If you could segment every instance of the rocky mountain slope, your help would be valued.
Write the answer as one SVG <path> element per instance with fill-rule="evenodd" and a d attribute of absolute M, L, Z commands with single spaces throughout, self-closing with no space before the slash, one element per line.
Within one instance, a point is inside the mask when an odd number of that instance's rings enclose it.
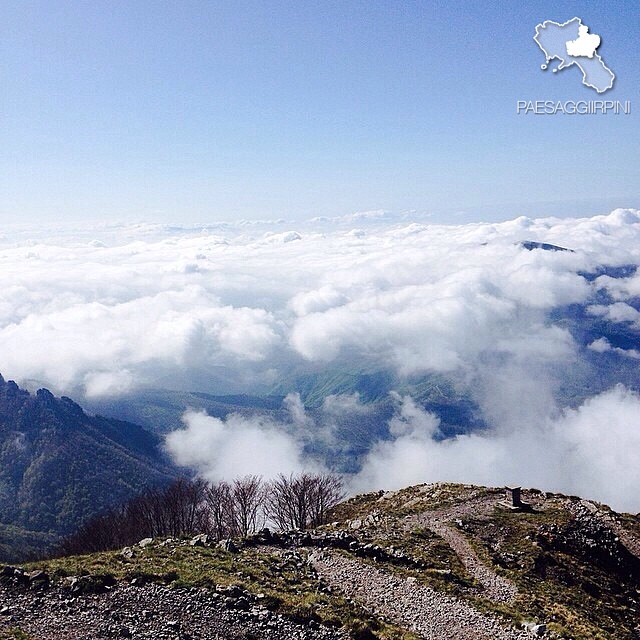
<path fill-rule="evenodd" d="M 56 398 L 44 388 L 33 395 L 0 376 L 0 558 L 18 558 L 44 548 L 53 540 L 74 530 L 87 518 L 111 505 L 120 503 L 140 492 L 142 488 L 166 483 L 175 477 L 177 472 L 161 451 L 158 437 L 133 424 L 86 414 L 80 407 L 68 398 Z"/>
<path fill-rule="evenodd" d="M 105 638 L 376 638 L 449 640 L 551 638 L 630 640 L 640 638 L 640 517 L 616 513 L 605 506 L 575 497 L 525 490 L 519 508 L 504 502 L 504 490 L 438 483 L 358 496 L 338 505 L 331 524 L 311 532 L 259 533 L 244 539 L 213 541 L 202 535 L 189 540 L 143 540 L 135 547 L 87 556 L 55 559 L 22 567 L 4 567 L 0 572 L 0 638 Z"/>

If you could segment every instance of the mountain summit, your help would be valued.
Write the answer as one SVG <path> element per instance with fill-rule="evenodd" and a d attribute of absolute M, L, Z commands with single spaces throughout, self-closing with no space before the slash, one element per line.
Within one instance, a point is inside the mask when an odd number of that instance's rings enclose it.
<path fill-rule="evenodd" d="M 640 524 L 638 517 L 615 512 L 603 505 L 575 497 L 533 490 L 504 489 L 437 483 L 357 496 L 338 505 L 330 515 L 331 523 L 310 531 L 259 531 L 245 537 L 219 540 L 205 533 L 182 538 L 146 538 L 121 550 L 59 558 L 22 567 L 0 567 L 0 635 L 4 626 L 42 639 L 131 637 L 158 640 L 181 638 L 223 639 L 440 640 L 524 640 L 535 637 L 580 640 L 637 640 L 639 632 Z"/>

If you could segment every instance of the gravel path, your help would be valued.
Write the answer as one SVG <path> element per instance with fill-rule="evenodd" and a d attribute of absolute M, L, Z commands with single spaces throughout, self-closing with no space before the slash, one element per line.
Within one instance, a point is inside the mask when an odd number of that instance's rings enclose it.
<path fill-rule="evenodd" d="M 435 591 L 412 580 L 398 577 L 365 563 L 345 557 L 335 552 L 315 551 L 308 558 L 320 576 L 332 587 L 359 601 L 370 610 L 389 619 L 429 640 L 523 640 L 532 638 L 527 632 L 503 627 L 496 618 L 479 612 L 467 604 L 452 597 Z"/>
<path fill-rule="evenodd" d="M 0 630 L 19 627 L 38 640 L 104 640 L 118 638 L 133 638 L 141 640 L 264 640 L 346 640 L 346 634 L 316 624 L 306 625 L 296 624 L 259 606 L 251 605 L 241 610 L 229 608 L 230 600 L 240 601 L 222 593 L 196 589 L 172 589 L 159 585 L 132 586 L 121 585 L 108 592 L 100 594 L 71 596 L 67 590 L 52 588 L 36 592 L 29 590 L 0 586 Z"/>
<path fill-rule="evenodd" d="M 483 595 L 496 602 L 510 602 L 517 596 L 518 592 L 514 583 L 508 579 L 499 575 L 491 568 L 481 561 L 476 552 L 463 534 L 448 524 L 452 520 L 470 515 L 477 517 L 491 513 L 496 506 L 496 496 L 488 496 L 455 505 L 449 508 L 435 511 L 428 511 L 406 519 L 405 526 L 411 529 L 417 525 L 426 527 L 444 539 L 455 552 L 469 574 L 484 587 Z"/>
<path fill-rule="evenodd" d="M 414 522 L 426 527 L 444 539 L 455 552 L 469 574 L 484 587 L 483 595 L 496 602 L 511 602 L 519 593 L 512 581 L 498 574 L 480 560 L 477 554 L 465 536 L 448 524 L 449 516 L 434 515 L 429 513 L 418 516 Z"/>

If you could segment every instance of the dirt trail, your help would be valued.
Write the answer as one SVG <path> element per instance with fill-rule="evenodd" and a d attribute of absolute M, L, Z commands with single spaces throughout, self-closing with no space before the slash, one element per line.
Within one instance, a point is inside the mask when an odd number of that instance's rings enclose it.
<path fill-rule="evenodd" d="M 494 509 L 496 502 L 495 496 L 473 500 L 444 509 L 424 512 L 406 519 L 405 527 L 424 526 L 443 538 L 455 552 L 469 574 L 484 587 L 484 596 L 496 602 L 510 602 L 517 596 L 518 592 L 514 583 L 508 579 L 499 575 L 482 561 L 465 536 L 448 523 L 455 519 L 470 515 L 479 516 L 490 513 Z"/>
<path fill-rule="evenodd" d="M 469 574 L 484 587 L 483 595 L 496 602 L 510 602 L 517 596 L 518 590 L 512 581 L 498 574 L 492 569 L 481 561 L 477 554 L 464 535 L 446 523 L 450 516 L 435 516 L 431 514 L 423 514 L 416 517 L 414 524 L 419 524 L 426 527 L 444 539 L 455 552 Z"/>
<path fill-rule="evenodd" d="M 315 551 L 308 558 L 318 573 L 331 587 L 360 602 L 370 611 L 383 616 L 429 640 L 524 640 L 531 637 L 527 632 L 503 627 L 495 617 L 481 613 L 466 603 L 455 598 L 435 591 L 414 581 L 396 576 L 359 560 L 351 559 L 333 551 Z"/>

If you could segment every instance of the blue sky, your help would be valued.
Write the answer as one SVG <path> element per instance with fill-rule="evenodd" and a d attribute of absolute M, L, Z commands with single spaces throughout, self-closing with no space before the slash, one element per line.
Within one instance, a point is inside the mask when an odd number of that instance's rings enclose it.
<path fill-rule="evenodd" d="M 81 219 L 105 221 L 140 219 L 189 223 L 244 218 L 301 218 L 340 215 L 370 209 L 432 213 L 438 221 L 502 219 L 519 215 L 579 215 L 605 212 L 617 206 L 640 207 L 638 100 L 640 12 L 629 2 L 344 2 L 32 2 L 0 0 L 0 221 L 54 222 Z M 607 99 L 632 101 L 631 116 L 517 116 L 516 100 L 570 100 L 602 98 L 582 85 L 576 68 L 555 75 L 539 70 L 544 57 L 532 39 L 536 23 L 546 19 L 565 21 L 576 15 L 603 39 L 599 52 L 618 78 Z"/>

